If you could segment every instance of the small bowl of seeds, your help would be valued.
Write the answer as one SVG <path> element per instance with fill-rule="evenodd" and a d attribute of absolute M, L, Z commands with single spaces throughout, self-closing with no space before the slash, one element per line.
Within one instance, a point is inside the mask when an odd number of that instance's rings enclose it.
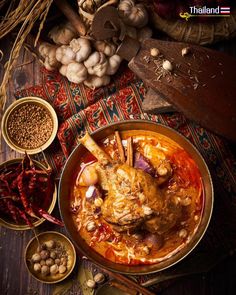
<path fill-rule="evenodd" d="M 8 107 L 3 116 L 2 123 L 1 127 L 3 136 L 7 144 L 13 149 L 20 153 L 25 153 L 25 151 L 29 154 L 35 154 L 46 149 L 53 141 L 56 135 L 58 127 L 58 123 L 57 116 L 54 110 L 50 104 L 44 100 L 40 98 L 36 97 L 26 97 L 20 99 L 16 101 Z"/>
<path fill-rule="evenodd" d="M 52 231 L 48 231 L 40 234 L 35 237 L 31 239 L 26 248 L 25 253 L 25 263 L 28 270 L 32 276 L 36 279 L 41 282 L 50 284 L 59 282 L 63 280 L 71 274 L 75 265 L 76 261 L 76 254 L 74 246 L 68 238 L 62 234 L 57 232 Z"/>

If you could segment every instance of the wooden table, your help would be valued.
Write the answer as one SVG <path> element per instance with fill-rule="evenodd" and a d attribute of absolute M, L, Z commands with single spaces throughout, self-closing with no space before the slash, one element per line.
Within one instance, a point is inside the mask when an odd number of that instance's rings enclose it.
<path fill-rule="evenodd" d="M 0 227 L 0 294 L 5 295 L 47 295 L 52 294 L 52 286 L 39 283 L 28 274 L 23 260 L 24 254 L 24 250 L 28 242 L 33 236 L 33 232 L 29 230 L 27 231 L 15 231 Z M 236 294 L 236 285 L 235 281 L 236 267 L 236 261 L 235 254 L 218 265 L 210 272 L 206 276 L 198 275 L 180 279 L 160 293 L 164 295 L 180 294 L 232 294 Z M 14 91 L 30 86 L 39 84 L 41 79 L 40 72 L 40 64 L 27 51 L 22 50 L 10 82 L 8 89 L 8 98 L 6 107 L 15 100 L 14 95 Z M 22 156 L 9 148 L 1 138 L 1 143 L 0 162 Z M 236 56 L 236 39 L 226 43 L 217 45 L 216 48 L 220 48 L 224 47 L 225 51 Z M 38 227 L 36 230 L 40 232 L 48 230 L 59 230 L 59 228 L 46 222 Z M 0 44 L 0 48 L 5 52 L 9 52 L 10 44 L 10 40 L 4 40 L 4 43 Z M 3 74 L 3 64 L 7 57 L 5 57 L 0 65 L 1 75 Z M 73 292 L 69 294 L 77 294 Z"/>

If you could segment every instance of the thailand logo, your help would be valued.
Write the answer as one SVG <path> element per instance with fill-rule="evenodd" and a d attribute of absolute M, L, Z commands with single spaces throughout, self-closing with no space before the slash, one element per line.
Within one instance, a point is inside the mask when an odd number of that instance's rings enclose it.
<path fill-rule="evenodd" d="M 190 6 L 189 8 L 189 12 L 182 12 L 179 14 L 181 18 L 184 18 L 187 22 L 190 17 L 197 17 L 201 16 L 208 17 L 229 17 L 230 15 L 230 7 L 225 7 L 227 6 L 222 7 L 220 6 L 213 8 L 208 7 L 204 6 L 203 7 L 195 6 Z"/>

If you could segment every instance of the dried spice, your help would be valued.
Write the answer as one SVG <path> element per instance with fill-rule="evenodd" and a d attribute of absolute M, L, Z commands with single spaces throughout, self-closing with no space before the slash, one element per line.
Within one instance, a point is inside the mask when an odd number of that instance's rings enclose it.
<path fill-rule="evenodd" d="M 34 149 L 39 147 L 43 145 L 50 137 L 52 133 L 53 129 L 53 122 L 51 117 L 48 111 L 44 107 L 37 105 L 28 103 L 18 108 L 10 114 L 7 125 L 7 129 L 9 136 L 15 144 L 22 148 L 29 149 Z"/>
<path fill-rule="evenodd" d="M 36 273 L 40 273 L 44 276 L 51 275 L 56 275 L 57 273 L 62 274 L 66 272 L 67 271 L 68 255 L 68 254 L 64 246 L 60 242 L 53 240 L 49 240 L 38 246 L 37 252 L 33 254 L 31 260 L 33 264 L 33 268 Z"/>

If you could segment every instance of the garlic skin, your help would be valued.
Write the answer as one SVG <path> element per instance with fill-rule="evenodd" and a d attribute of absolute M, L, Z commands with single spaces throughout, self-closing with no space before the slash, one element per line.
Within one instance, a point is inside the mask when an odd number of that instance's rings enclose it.
<path fill-rule="evenodd" d="M 87 70 L 82 63 L 72 62 L 67 67 L 66 76 L 69 81 L 75 83 L 80 83 L 84 81 L 87 77 Z"/>
<path fill-rule="evenodd" d="M 70 45 L 69 45 L 71 49 L 72 49 L 75 54 L 75 61 L 80 62 L 81 62 L 87 59 L 91 52 L 92 51 L 90 42 L 88 39 L 82 38 L 77 38 L 79 39 L 75 39 L 71 40 Z"/>
<path fill-rule="evenodd" d="M 102 76 L 104 77 L 90 76 L 84 81 L 84 83 L 85 85 L 92 89 L 99 88 L 99 87 L 108 85 L 110 82 L 110 76 L 106 75 Z"/>
<path fill-rule="evenodd" d="M 59 73 L 60 71 L 61 75 L 66 76 L 67 74 L 67 69 L 68 65 L 62 65 L 59 69 Z"/>
<path fill-rule="evenodd" d="M 148 20 L 148 14 L 146 8 L 141 4 L 135 4 L 135 1 L 131 0 L 121 0 L 118 6 L 119 17 L 120 16 L 121 17 L 125 24 L 139 28 L 143 27 L 147 24 Z"/>
<path fill-rule="evenodd" d="M 76 56 L 75 52 L 68 46 L 64 45 L 58 47 L 56 51 L 56 59 L 60 62 L 65 65 L 67 65 L 74 61 Z"/>
<path fill-rule="evenodd" d="M 44 65 L 47 70 L 52 71 L 57 69 L 60 67 L 60 63 L 56 58 L 56 54 L 57 46 L 55 45 L 50 44 L 46 42 L 43 42 L 39 47 L 39 51 L 40 55 L 44 58 Z"/>
<path fill-rule="evenodd" d="M 122 58 L 118 55 L 116 54 L 112 56 L 108 59 L 108 65 L 106 73 L 108 75 L 114 75 L 117 71 L 119 67 L 122 60 Z"/>
<path fill-rule="evenodd" d="M 77 37 L 78 35 L 77 31 L 74 28 L 71 24 L 70 22 L 66 22 L 66 23 L 58 25 L 54 27 L 50 30 L 48 34 L 49 38 L 51 38 L 55 44 L 62 45 L 68 45 L 72 39 Z"/>
<path fill-rule="evenodd" d="M 116 45 L 110 42 L 106 41 L 96 41 L 94 44 L 94 48 L 95 46 L 96 50 L 103 53 L 107 56 L 111 56 L 115 54 L 117 48 Z"/>
<path fill-rule="evenodd" d="M 88 69 L 88 73 L 91 75 L 95 75 L 99 77 L 101 77 L 105 75 L 107 70 L 108 64 L 108 62 L 104 54 L 100 52 L 94 51 L 84 63 L 85 67 Z"/>
<path fill-rule="evenodd" d="M 162 66 L 164 70 L 171 72 L 173 70 L 173 66 L 170 61 L 166 60 L 164 60 Z"/>

